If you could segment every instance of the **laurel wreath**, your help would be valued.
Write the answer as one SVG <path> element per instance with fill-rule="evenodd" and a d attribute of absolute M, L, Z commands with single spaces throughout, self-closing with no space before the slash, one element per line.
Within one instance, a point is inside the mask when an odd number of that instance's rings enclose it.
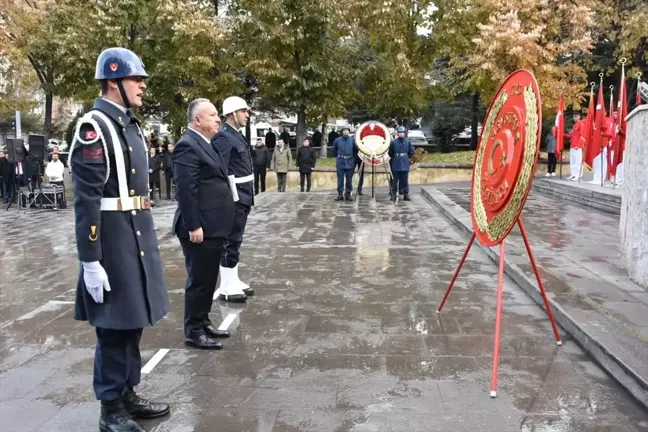
<path fill-rule="evenodd" d="M 481 145 L 476 156 L 473 189 L 473 198 L 472 206 L 478 231 L 486 234 L 489 240 L 497 244 L 501 242 L 503 236 L 515 223 L 520 212 L 525 195 L 529 187 L 535 162 L 537 143 L 537 136 L 539 124 L 539 116 L 537 110 L 537 99 L 531 85 L 524 88 L 525 120 L 526 131 L 524 145 L 525 144 L 522 170 L 514 186 L 514 191 L 509 202 L 502 212 L 494 217 L 490 224 L 487 220 L 486 210 L 483 203 L 481 182 L 482 174 L 482 166 L 486 145 Z M 494 105 L 483 129 L 482 142 L 487 144 L 494 124 L 502 108 L 508 99 L 508 93 L 503 91 Z"/>

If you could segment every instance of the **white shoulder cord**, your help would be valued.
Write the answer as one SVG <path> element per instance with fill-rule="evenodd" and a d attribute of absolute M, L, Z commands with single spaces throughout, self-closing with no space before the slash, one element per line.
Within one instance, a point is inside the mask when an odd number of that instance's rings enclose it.
<path fill-rule="evenodd" d="M 89 145 L 101 140 L 103 145 L 107 172 L 104 184 L 106 183 L 110 175 L 110 166 L 109 155 L 105 138 L 103 134 L 102 130 L 96 120 L 92 117 L 93 111 L 90 111 L 80 118 L 76 126 L 73 142 L 72 142 L 69 154 L 70 154 L 70 173 L 72 173 L 72 165 L 71 161 L 73 152 L 76 148 L 75 144 L 79 142 L 84 145 Z M 87 141 L 80 137 L 80 127 L 85 123 L 90 124 L 94 129 L 96 133 L 96 138 Z"/>
<path fill-rule="evenodd" d="M 124 204 L 129 199 L 128 188 L 126 177 L 126 171 L 123 153 L 117 131 L 109 118 L 106 115 L 99 111 L 94 111 L 94 115 L 100 118 L 106 125 L 111 135 L 114 154 L 115 154 L 115 161 L 118 180 L 118 185 L 120 198 Z"/>

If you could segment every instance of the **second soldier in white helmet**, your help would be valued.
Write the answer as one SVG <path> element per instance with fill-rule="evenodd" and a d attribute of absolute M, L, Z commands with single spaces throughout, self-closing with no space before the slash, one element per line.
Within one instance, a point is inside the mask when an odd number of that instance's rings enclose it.
<path fill-rule="evenodd" d="M 223 253 L 220 262 L 220 274 L 221 282 L 214 295 L 214 299 L 238 302 L 245 301 L 248 296 L 254 295 L 254 290 L 240 280 L 238 275 L 240 250 L 248 216 L 254 203 L 253 181 L 254 177 L 250 146 L 240 130 L 246 126 L 249 120 L 249 107 L 244 99 L 235 96 L 224 99 L 222 112 L 225 117 L 225 122 L 221 127 L 218 134 L 210 141 L 214 148 L 219 153 L 227 167 L 235 203 L 235 220 L 231 233 L 227 236 Z"/>

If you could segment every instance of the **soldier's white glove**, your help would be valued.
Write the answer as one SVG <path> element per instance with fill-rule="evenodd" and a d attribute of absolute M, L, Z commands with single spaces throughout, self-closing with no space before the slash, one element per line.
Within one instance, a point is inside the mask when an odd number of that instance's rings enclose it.
<path fill-rule="evenodd" d="M 111 290 L 107 274 L 98 261 L 93 262 L 82 262 L 84 272 L 83 275 L 84 282 L 87 290 L 96 303 L 103 303 L 103 293 L 104 289 L 109 293 Z"/>

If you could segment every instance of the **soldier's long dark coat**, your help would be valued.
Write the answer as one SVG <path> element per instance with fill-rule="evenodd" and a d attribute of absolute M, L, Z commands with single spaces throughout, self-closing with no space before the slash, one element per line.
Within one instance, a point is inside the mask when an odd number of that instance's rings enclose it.
<path fill-rule="evenodd" d="M 111 288 L 111 292 L 104 292 L 104 300 L 102 304 L 95 303 L 86 290 L 81 266 L 77 288 L 74 319 L 86 320 L 95 327 L 115 329 L 134 329 L 152 326 L 167 314 L 169 305 L 165 280 L 151 210 L 124 211 L 100 211 L 100 198 L 105 197 L 119 197 L 118 181 L 113 146 L 108 144 L 110 167 L 109 178 L 104 185 L 107 171 L 103 143 L 99 141 L 93 144 L 84 145 L 77 141 L 70 156 L 75 199 L 76 236 L 79 261 L 85 262 L 99 261 L 107 273 Z M 96 99 L 93 107 L 107 115 L 117 130 L 120 142 L 117 146 L 123 151 L 129 195 L 148 197 L 148 153 L 139 131 L 137 119 L 126 114 L 113 104 L 102 99 Z M 83 139 L 91 138 L 95 128 L 86 122 L 81 126 L 80 134 Z M 99 124 L 106 139 L 111 140 L 110 132 L 99 119 Z M 94 241 L 90 241 L 91 226 L 95 226 L 99 237 Z"/>
<path fill-rule="evenodd" d="M 217 150 L 223 159 L 225 165 L 228 169 L 228 175 L 235 175 L 235 177 L 244 177 L 253 174 L 253 170 L 251 153 L 251 149 L 246 139 L 241 133 L 226 123 L 220 127 L 219 132 L 212 138 L 211 143 Z M 250 207 L 254 206 L 254 200 L 253 181 L 243 183 L 236 184 L 239 198 L 238 204 Z"/>

